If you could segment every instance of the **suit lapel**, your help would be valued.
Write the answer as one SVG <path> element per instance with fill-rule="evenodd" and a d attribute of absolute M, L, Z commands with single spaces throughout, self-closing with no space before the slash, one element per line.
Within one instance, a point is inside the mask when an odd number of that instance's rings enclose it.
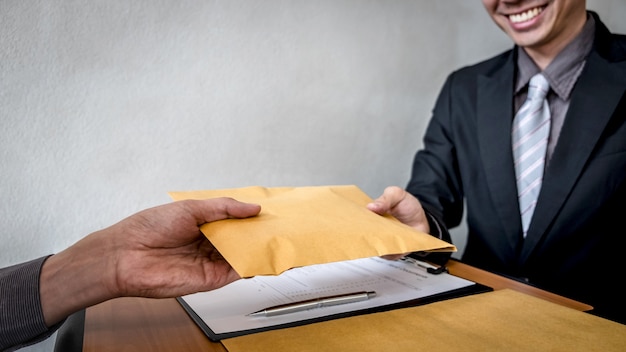
<path fill-rule="evenodd" d="M 559 212 L 584 168 L 623 94 L 626 89 L 626 82 L 611 69 L 611 64 L 607 62 L 594 51 L 591 54 L 572 94 L 571 103 L 566 114 L 565 121 L 551 160 L 545 174 L 543 184 L 533 218 L 528 231 L 519 260 L 522 264 L 556 220 Z"/>
<path fill-rule="evenodd" d="M 503 225 L 510 251 L 507 255 L 515 255 L 521 229 L 521 224 L 517 202 L 517 191 L 513 166 L 511 147 L 511 127 L 513 116 L 512 110 L 514 67 L 514 55 L 512 51 L 507 64 L 503 65 L 501 69 L 488 76 L 479 76 L 477 83 L 477 126 L 481 126 L 478 131 L 480 154 L 484 169 L 490 194 Z"/>

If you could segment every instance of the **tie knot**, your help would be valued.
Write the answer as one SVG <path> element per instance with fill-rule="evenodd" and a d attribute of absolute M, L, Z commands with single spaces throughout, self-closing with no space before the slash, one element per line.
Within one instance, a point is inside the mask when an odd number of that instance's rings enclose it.
<path fill-rule="evenodd" d="M 536 74 L 530 79 L 528 93 L 528 99 L 544 99 L 547 94 L 549 90 L 549 84 L 546 78 L 541 74 Z"/>

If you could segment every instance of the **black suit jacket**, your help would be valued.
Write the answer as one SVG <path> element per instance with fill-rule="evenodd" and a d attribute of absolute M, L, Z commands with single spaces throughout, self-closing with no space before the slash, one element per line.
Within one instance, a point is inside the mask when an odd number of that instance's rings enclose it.
<path fill-rule="evenodd" d="M 406 189 L 420 199 L 425 209 L 450 228 L 458 225 L 462 219 L 464 200 L 467 206 L 468 240 L 462 260 L 467 263 L 491 271 L 519 278 L 543 288 L 594 305 L 594 313 L 626 323 L 626 296 L 622 290 L 626 269 L 626 92 L 626 36 L 611 34 L 595 13 L 590 13 L 596 18 L 596 31 L 593 48 L 572 93 L 571 101 L 554 154 L 546 170 L 542 187 L 526 239 L 522 235 L 511 147 L 511 128 L 514 115 L 513 102 L 516 67 L 516 50 L 511 50 L 474 66 L 462 68 L 449 76 L 440 93 L 424 138 L 424 148 L 415 155 L 412 176 Z"/>

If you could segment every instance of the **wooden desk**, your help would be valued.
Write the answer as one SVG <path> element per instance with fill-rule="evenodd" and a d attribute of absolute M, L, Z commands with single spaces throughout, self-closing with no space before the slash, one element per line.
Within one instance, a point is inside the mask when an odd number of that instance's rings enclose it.
<path fill-rule="evenodd" d="M 507 288 L 546 300 L 558 304 L 581 311 L 589 311 L 594 308 L 587 304 L 564 297 L 523 283 L 494 274 L 460 262 L 455 260 L 450 260 L 447 264 L 450 273 L 456 276 L 464 278 L 490 287 L 496 290 Z"/>
<path fill-rule="evenodd" d="M 191 319 L 175 299 L 118 298 L 86 309 L 83 343 L 83 352 L 122 351 L 211 351 L 228 352 L 221 343 L 211 342 L 195 323 Z M 592 310 L 591 306 L 512 280 L 452 260 L 447 264 L 451 274 L 492 287 L 495 290 L 509 288 L 559 304 L 582 311 Z"/>

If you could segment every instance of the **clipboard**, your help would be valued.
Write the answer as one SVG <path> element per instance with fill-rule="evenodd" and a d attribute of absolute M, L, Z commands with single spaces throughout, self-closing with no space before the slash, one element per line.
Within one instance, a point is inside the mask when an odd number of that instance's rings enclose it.
<path fill-rule="evenodd" d="M 177 300 L 192 319 L 212 342 L 224 339 L 277 329 L 281 329 L 348 317 L 422 305 L 438 301 L 492 291 L 490 287 L 454 276 L 427 263 L 408 257 L 395 261 L 372 257 L 340 262 L 315 265 L 292 269 L 278 276 L 258 277 L 247 279 L 242 279 L 216 290 L 176 298 Z M 309 310 L 305 312 L 292 313 L 277 317 L 246 317 L 246 314 L 271 306 L 337 293 L 356 290 L 376 290 L 376 297 L 367 301 Z"/>

